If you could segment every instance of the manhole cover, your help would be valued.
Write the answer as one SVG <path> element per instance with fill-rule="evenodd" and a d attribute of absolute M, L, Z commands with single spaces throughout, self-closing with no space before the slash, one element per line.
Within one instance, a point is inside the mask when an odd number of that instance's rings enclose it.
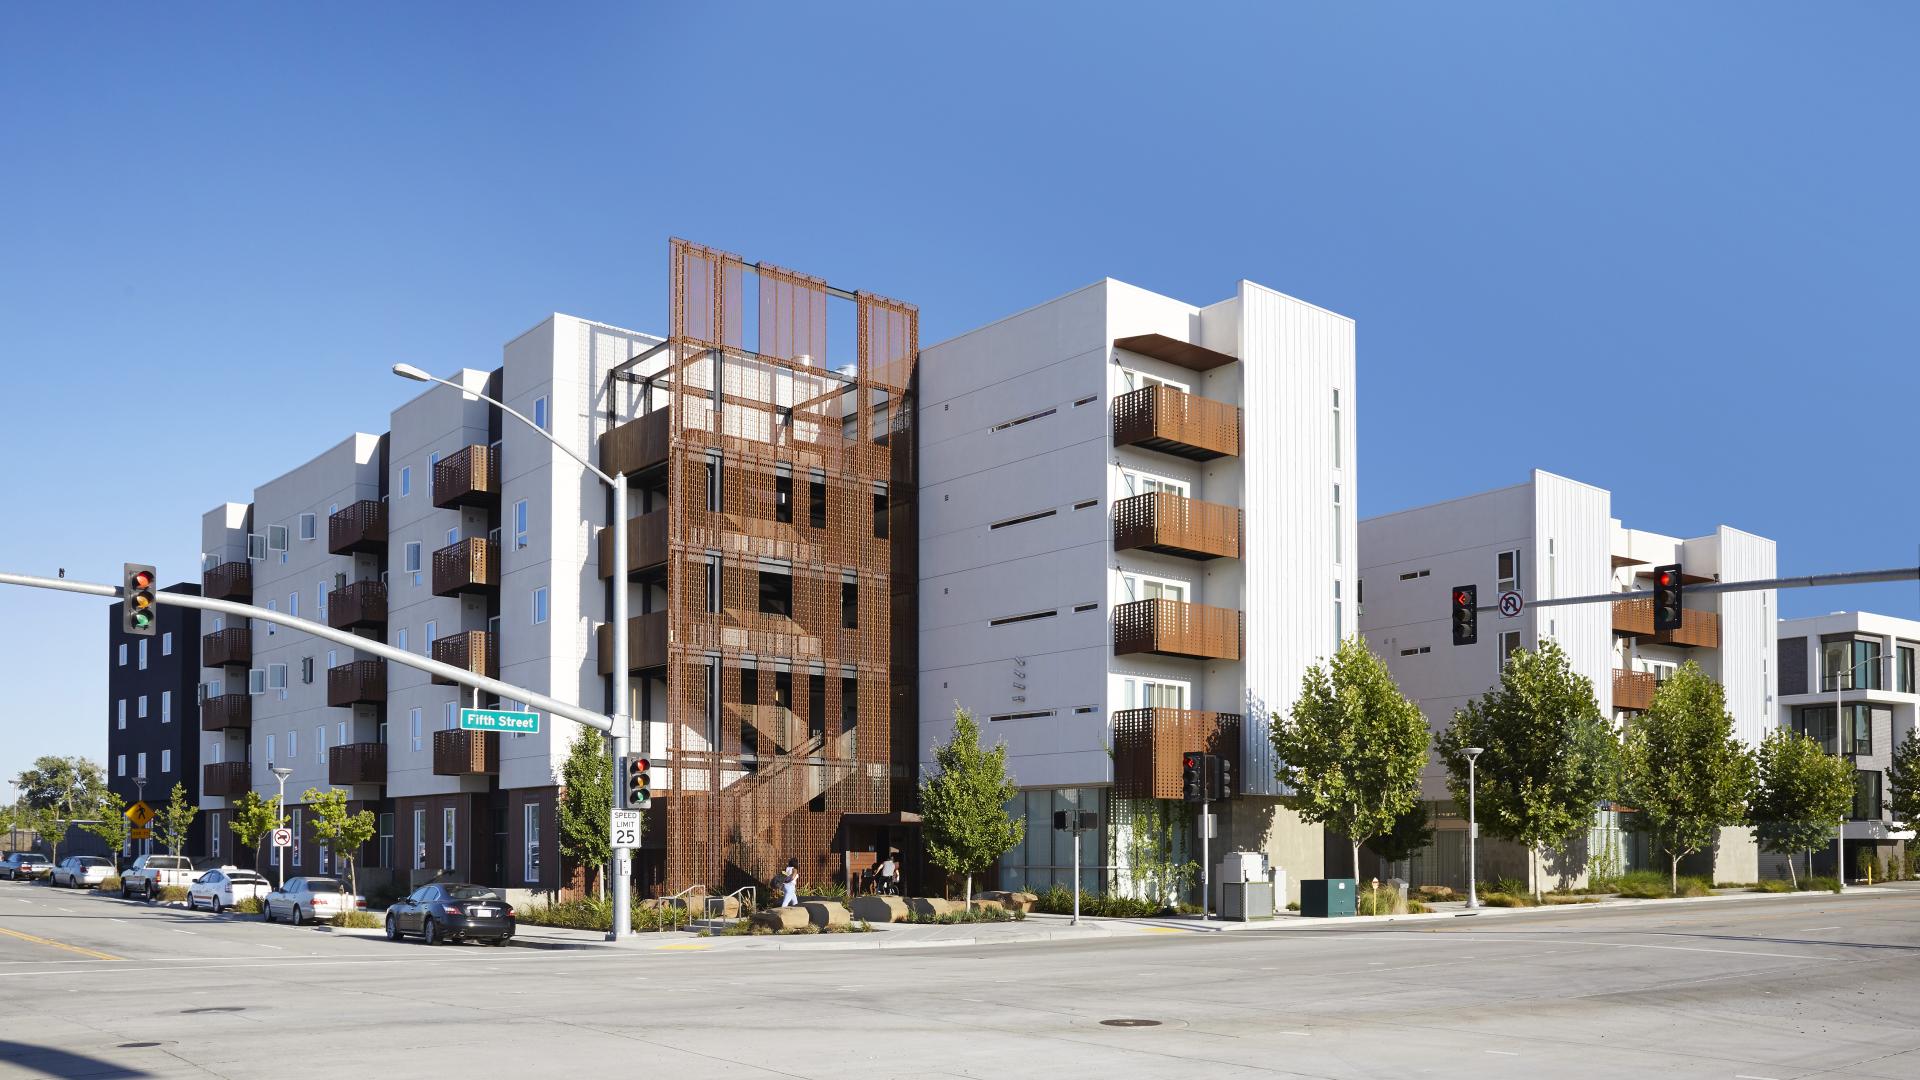
<path fill-rule="evenodd" d="M 1134 1018 L 1105 1019 L 1099 1022 L 1103 1026 L 1119 1027 L 1126 1028 L 1160 1026 L 1162 1022 L 1155 1020 Z"/>
<path fill-rule="evenodd" d="M 246 1007 L 234 1006 L 218 1006 L 214 1007 L 204 1007 L 181 1010 L 181 1014 L 185 1015 L 207 1013 L 234 1012 L 244 1011 Z"/>
<path fill-rule="evenodd" d="M 117 1044 L 117 1048 L 149 1048 L 161 1045 L 158 1041 L 136 1041 Z"/>

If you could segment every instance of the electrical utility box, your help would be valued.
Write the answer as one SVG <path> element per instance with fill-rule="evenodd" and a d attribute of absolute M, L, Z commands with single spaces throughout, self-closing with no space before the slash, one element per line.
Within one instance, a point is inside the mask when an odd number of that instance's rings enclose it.
<path fill-rule="evenodd" d="M 1305 917 L 1330 918 L 1356 916 L 1356 879 L 1305 879 L 1300 882 L 1301 889 L 1300 914 Z"/>

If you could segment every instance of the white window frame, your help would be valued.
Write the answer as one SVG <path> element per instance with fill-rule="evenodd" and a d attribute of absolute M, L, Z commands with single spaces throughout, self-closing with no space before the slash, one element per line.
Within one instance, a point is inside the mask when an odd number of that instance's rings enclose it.
<path fill-rule="evenodd" d="M 208 745 L 208 761 L 215 764 L 222 763 L 224 739 L 219 738 L 210 741 Z"/>
<path fill-rule="evenodd" d="M 210 811 L 208 815 L 209 856 L 218 859 L 221 855 L 221 838 L 222 814 L 218 811 Z"/>
<path fill-rule="evenodd" d="M 412 838 L 414 850 L 412 857 L 413 869 L 426 869 L 426 846 L 424 836 L 426 821 L 426 809 L 416 807 L 413 811 L 413 834 Z"/>
<path fill-rule="evenodd" d="M 267 538 L 262 534 L 250 532 L 247 536 L 247 549 L 248 559 L 252 561 L 265 561 L 268 553 Z"/>
<path fill-rule="evenodd" d="M 141 777 L 148 776 L 147 763 L 147 752 L 138 752 L 136 756 L 136 768 L 135 777 Z"/>
<path fill-rule="evenodd" d="M 433 451 L 428 454 L 426 491 L 428 499 L 431 503 L 435 496 L 435 475 L 437 471 L 437 465 L 441 459 L 440 451 Z"/>
<path fill-rule="evenodd" d="M 414 707 L 409 710 L 410 745 L 413 752 L 421 752 L 424 746 L 423 733 L 423 721 L 422 708 Z"/>
<path fill-rule="evenodd" d="M 126 769 L 126 754 L 120 754 L 116 756 L 116 776 L 123 777 L 127 776 Z"/>
<path fill-rule="evenodd" d="M 300 591 L 289 592 L 287 612 L 290 616 L 299 617 L 299 607 Z"/>
<path fill-rule="evenodd" d="M 544 431 L 551 432 L 551 419 L 549 403 L 549 398 L 545 395 L 541 395 L 534 400 L 531 412 L 535 426 Z"/>
<path fill-rule="evenodd" d="M 404 465 L 400 468 L 399 477 L 399 496 L 404 497 L 410 496 L 412 486 L 411 482 L 412 476 L 410 465 Z"/>
<path fill-rule="evenodd" d="M 327 749 L 326 726 L 322 724 L 315 727 L 316 757 L 317 764 L 323 766 L 327 765 Z"/>
<path fill-rule="evenodd" d="M 1172 493 L 1184 498 L 1191 498 L 1191 485 L 1190 481 L 1180 480 L 1131 468 L 1123 468 L 1122 473 L 1122 488 L 1125 496 L 1162 492 Z"/>
<path fill-rule="evenodd" d="M 118 646 L 117 665 L 123 667 L 127 665 L 129 657 L 129 649 L 127 643 L 123 642 Z"/>
<path fill-rule="evenodd" d="M 267 689 L 285 691 L 288 686 L 288 665 L 284 663 L 275 663 L 267 665 Z"/>
<path fill-rule="evenodd" d="M 1193 584 L 1189 582 L 1133 571 L 1121 571 L 1121 583 L 1122 603 L 1146 599 L 1172 599 L 1184 602 L 1193 602 Z M 1181 595 L 1177 597 L 1166 596 L 1156 597 L 1147 596 L 1148 586 L 1156 586 L 1163 590 L 1178 589 Z"/>
<path fill-rule="evenodd" d="M 1122 676 L 1121 708 L 1129 709 L 1146 708 L 1166 708 L 1189 709 L 1193 699 L 1191 681 L 1152 677 Z M 1172 700 L 1176 704 L 1158 704 L 1155 699 L 1162 702 Z"/>
<path fill-rule="evenodd" d="M 248 669 L 248 694 L 252 696 L 263 695 L 266 691 L 266 669 Z"/>
<path fill-rule="evenodd" d="M 449 871 L 457 869 L 456 861 L 457 811 L 455 807 L 442 807 L 442 870 Z"/>
<path fill-rule="evenodd" d="M 409 628 L 403 626 L 395 629 L 395 635 L 393 643 L 395 647 L 406 651 L 409 647 Z"/>
<path fill-rule="evenodd" d="M 161 752 L 160 767 L 160 773 L 164 775 L 171 772 L 170 749 L 164 747 Z"/>
<path fill-rule="evenodd" d="M 1521 575 L 1521 549 L 1516 548 L 1497 552 L 1495 559 L 1495 584 L 1496 594 L 1508 591 L 1518 591 Z M 1512 556 L 1512 575 L 1508 577 L 1500 577 L 1499 566 L 1501 557 Z"/>
<path fill-rule="evenodd" d="M 423 629 L 423 655 L 431 655 L 433 646 L 437 638 L 437 620 L 426 620 Z"/>
<path fill-rule="evenodd" d="M 142 694 L 137 697 L 136 702 L 136 716 L 142 719 L 147 718 L 149 714 L 149 700 L 148 695 Z"/>
<path fill-rule="evenodd" d="M 1517 630 L 1499 631 L 1496 637 L 1496 666 L 1502 669 L 1513 651 L 1524 647 L 1524 639 L 1521 631 Z M 1510 638 L 1513 645 L 1507 645 Z"/>
<path fill-rule="evenodd" d="M 127 717 L 127 703 L 125 698 L 117 700 L 117 728 L 123 731 L 126 727 Z"/>
<path fill-rule="evenodd" d="M 303 512 L 298 515 L 298 538 L 304 541 L 314 541 L 317 537 L 317 515 L 312 512 Z"/>
<path fill-rule="evenodd" d="M 528 523 L 529 517 L 528 500 L 523 499 L 515 501 L 512 518 L 514 534 L 514 546 L 516 550 L 523 549 L 528 546 Z"/>
<path fill-rule="evenodd" d="M 1123 392 L 1129 392 L 1151 385 L 1164 385 L 1186 393 L 1191 393 L 1191 384 L 1156 375 L 1134 368 L 1120 366 Z"/>
<path fill-rule="evenodd" d="M 537 883 L 539 879 L 538 867 L 540 854 L 539 803 L 531 801 L 523 805 L 523 880 L 527 883 Z"/>
<path fill-rule="evenodd" d="M 148 668 L 148 651 L 149 638 L 141 637 L 137 642 L 136 654 L 137 658 L 137 668 L 144 671 Z"/>
<path fill-rule="evenodd" d="M 417 574 L 422 573 L 422 556 L 423 546 L 421 541 L 407 541 L 403 549 L 403 572 Z"/>
<path fill-rule="evenodd" d="M 315 609 L 317 621 L 325 621 L 327 617 L 327 600 L 329 589 L 329 582 L 318 582 L 316 586 L 316 600 Z"/>
<path fill-rule="evenodd" d="M 350 735 L 348 729 L 348 722 L 343 720 L 337 723 L 335 745 L 345 746 L 350 742 Z"/>
<path fill-rule="evenodd" d="M 545 624 L 550 616 L 550 609 L 549 590 L 547 586 L 533 588 L 531 598 L 531 619 L 533 625 Z"/>
<path fill-rule="evenodd" d="M 286 744 L 287 758 L 290 763 L 298 760 L 299 755 L 297 735 L 298 729 L 289 728 L 287 732 Z"/>
<path fill-rule="evenodd" d="M 172 719 L 171 712 L 171 690 L 162 690 L 160 697 L 160 724 L 170 724 Z"/>
<path fill-rule="evenodd" d="M 284 552 L 289 550 L 289 529 L 284 525 L 271 523 L 268 527 L 267 538 L 267 550 L 272 551 Z"/>
<path fill-rule="evenodd" d="M 277 736 L 270 732 L 267 737 L 267 763 L 271 768 L 278 759 L 277 754 Z"/>
<path fill-rule="evenodd" d="M 173 632 L 164 632 L 161 636 L 161 654 L 163 657 L 172 655 L 173 649 Z"/>
<path fill-rule="evenodd" d="M 443 703 L 443 730 L 458 730 L 460 703 L 456 700 Z"/>

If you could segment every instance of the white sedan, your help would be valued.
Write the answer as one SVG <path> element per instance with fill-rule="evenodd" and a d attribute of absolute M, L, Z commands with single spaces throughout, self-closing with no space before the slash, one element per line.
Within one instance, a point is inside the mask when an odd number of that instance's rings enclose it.
<path fill-rule="evenodd" d="M 190 884 L 188 892 L 188 906 L 195 909 L 203 907 L 217 914 L 245 899 L 264 900 L 271 890 L 269 882 L 258 873 L 230 866 L 224 866 L 204 872 Z"/>
<path fill-rule="evenodd" d="M 347 894 L 345 888 L 337 879 L 317 876 L 289 879 L 283 888 L 270 891 L 263 902 L 265 920 L 271 922 L 283 918 L 297 926 L 307 922 L 329 919 L 349 911 L 364 910 L 366 905 L 363 897 Z"/>
<path fill-rule="evenodd" d="M 95 888 L 113 874 L 113 865 L 104 858 L 89 856 L 69 856 L 58 863 L 49 875 L 49 884 L 56 886 L 64 886 L 72 888 Z"/>

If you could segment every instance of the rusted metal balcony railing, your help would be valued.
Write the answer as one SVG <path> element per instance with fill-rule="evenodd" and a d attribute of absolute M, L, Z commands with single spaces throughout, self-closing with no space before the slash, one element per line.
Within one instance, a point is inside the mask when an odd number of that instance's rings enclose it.
<path fill-rule="evenodd" d="M 467 538 L 437 550 L 433 553 L 432 568 L 433 591 L 436 596 L 453 596 L 469 592 L 496 592 L 499 584 L 499 560 L 498 545 L 484 538 Z"/>
<path fill-rule="evenodd" d="M 344 707 L 359 704 L 384 705 L 386 700 L 386 660 L 376 658 L 350 661 L 330 668 L 327 674 L 327 697 L 329 707 Z"/>
<path fill-rule="evenodd" d="M 247 665 L 252 662 L 250 629 L 243 627 L 235 627 L 218 630 L 202 636 L 202 667 L 223 667 L 229 665 Z"/>
<path fill-rule="evenodd" d="M 598 466 L 610 475 L 623 473 L 632 476 L 665 463 L 670 443 L 670 409 L 659 409 L 613 428 L 600 436 L 598 444 Z"/>
<path fill-rule="evenodd" d="M 668 510 L 660 509 L 630 519 L 627 528 L 627 557 L 624 570 L 631 576 L 664 568 L 667 556 Z M 598 533 L 599 573 L 602 578 L 609 578 L 615 573 L 616 563 L 613 552 L 613 528 L 601 528 Z"/>
<path fill-rule="evenodd" d="M 1168 492 L 1155 492 L 1124 498 L 1114 505 L 1114 546 L 1116 550 L 1142 549 L 1198 560 L 1241 557 L 1242 511 L 1236 507 L 1187 498 Z"/>
<path fill-rule="evenodd" d="M 387 504 L 383 500 L 359 500 L 329 516 L 329 553 L 340 555 L 359 553 L 378 553 L 384 551 L 388 540 L 388 523 Z"/>
<path fill-rule="evenodd" d="M 1613 708 L 1622 710 L 1643 711 L 1649 708 L 1658 685 L 1658 680 L 1655 674 L 1618 670 L 1612 672 L 1613 688 Z"/>
<path fill-rule="evenodd" d="M 200 705 L 201 730 L 212 732 L 249 728 L 251 721 L 251 696 L 244 693 L 228 693 L 205 698 Z"/>
<path fill-rule="evenodd" d="M 210 598 L 244 601 L 250 600 L 252 591 L 251 564 L 248 560 L 221 563 L 203 573 L 203 595 Z"/>
<path fill-rule="evenodd" d="M 245 795 L 251 788 L 250 765 L 243 761 L 208 763 L 203 765 L 202 794 L 211 797 L 235 797 Z"/>
<path fill-rule="evenodd" d="M 629 619 L 628 647 L 629 671 L 656 670 L 666 665 L 668 640 L 667 613 L 663 611 L 634 616 Z M 596 627 L 599 674 L 606 675 L 613 673 L 613 637 L 610 624 Z"/>
<path fill-rule="evenodd" d="M 387 748 L 384 743 L 370 742 L 338 745 L 329 749 L 329 784 L 341 786 L 360 784 L 385 784 L 387 776 Z"/>
<path fill-rule="evenodd" d="M 498 733 L 461 730 L 442 730 L 434 732 L 433 749 L 433 774 L 446 776 L 485 775 L 498 773 Z"/>
<path fill-rule="evenodd" d="M 436 463 L 433 468 L 433 502 L 439 508 L 498 505 L 501 481 L 498 456 L 490 446 L 474 444 L 465 447 Z"/>
<path fill-rule="evenodd" d="M 1147 653 L 1190 658 L 1236 660 L 1241 656 L 1241 613 L 1237 610 L 1166 599 L 1150 599 L 1117 605 L 1114 610 L 1114 650 L 1116 655 Z"/>
<path fill-rule="evenodd" d="M 1653 622 L 1653 603 L 1651 599 L 1615 601 L 1612 606 L 1612 627 L 1615 632 L 1631 636 L 1646 638 L 1656 643 L 1687 647 L 1717 648 L 1719 644 L 1719 627 L 1717 613 L 1683 608 L 1681 627 L 1671 631 L 1655 632 Z"/>
<path fill-rule="evenodd" d="M 1113 434 L 1114 446 L 1135 446 L 1193 460 L 1206 460 L 1241 453 L 1241 410 L 1236 406 L 1189 394 L 1168 386 L 1154 384 L 1122 395 L 1114 400 Z"/>
<path fill-rule="evenodd" d="M 1237 714 L 1166 708 L 1147 708 L 1114 711 L 1114 780 L 1116 797 L 1178 799 L 1183 797 L 1183 756 L 1190 751 L 1213 753 L 1227 758 L 1238 769 L 1241 759 L 1239 734 L 1242 717 Z"/>
<path fill-rule="evenodd" d="M 491 678 L 498 678 L 498 650 L 494 635 L 484 631 L 461 631 L 439 637 L 433 642 L 431 655 L 433 660 L 451 665 Z M 449 683 L 453 681 L 435 674 L 430 681 L 436 683 Z"/>
<path fill-rule="evenodd" d="M 327 625 L 336 629 L 355 629 L 381 627 L 388 622 L 388 597 L 386 584 L 377 580 L 363 580 L 328 592 Z"/>

